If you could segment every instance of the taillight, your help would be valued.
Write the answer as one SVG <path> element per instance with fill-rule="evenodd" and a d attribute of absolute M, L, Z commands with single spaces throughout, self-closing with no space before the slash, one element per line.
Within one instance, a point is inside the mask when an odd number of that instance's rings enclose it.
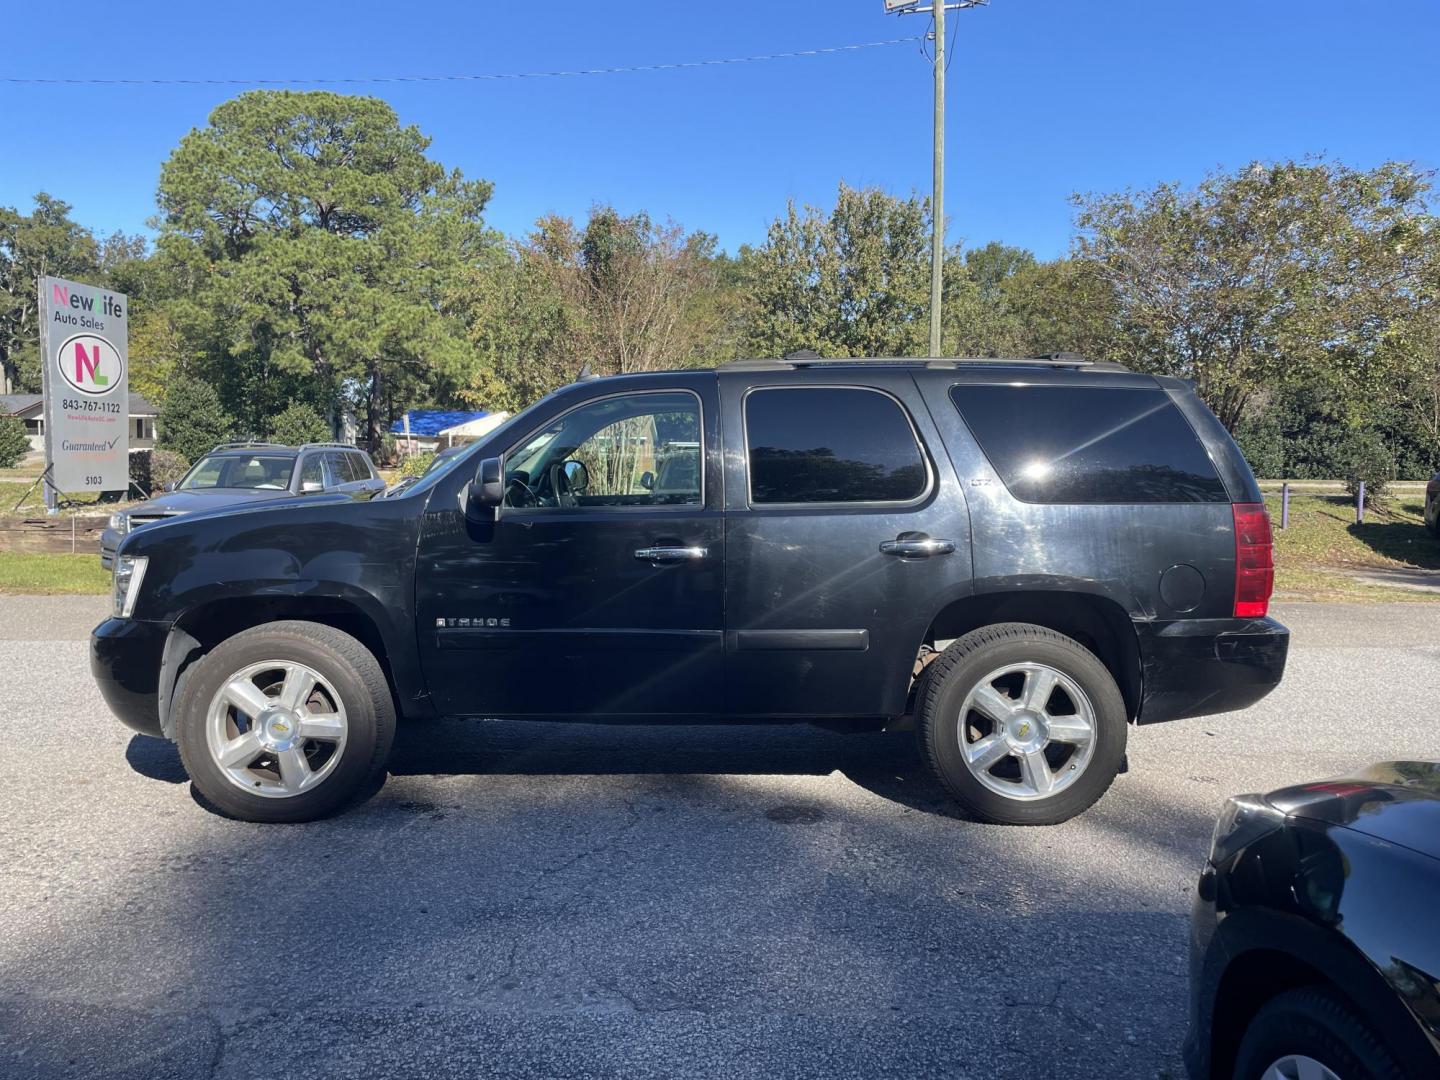
<path fill-rule="evenodd" d="M 1234 617 L 1262 617 L 1267 614 L 1274 581 L 1273 540 L 1269 516 L 1263 504 L 1259 503 L 1233 504 L 1235 540 L 1235 588 Z"/>

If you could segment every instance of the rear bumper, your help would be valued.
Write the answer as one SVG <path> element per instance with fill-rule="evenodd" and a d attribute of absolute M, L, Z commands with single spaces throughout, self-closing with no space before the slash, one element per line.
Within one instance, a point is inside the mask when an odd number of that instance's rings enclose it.
<path fill-rule="evenodd" d="M 158 706 L 159 675 L 168 631 L 166 624 L 127 619 L 110 618 L 92 631 L 90 657 L 91 671 L 108 706 L 122 723 L 140 733 L 158 737 L 162 736 Z"/>
<path fill-rule="evenodd" d="M 1142 672 L 1142 698 L 1137 722 L 1150 723 L 1238 710 L 1254 704 L 1275 688 L 1283 678 L 1288 652 L 1289 630 L 1273 618 L 1253 619 L 1211 619 L 1137 624 Z"/>

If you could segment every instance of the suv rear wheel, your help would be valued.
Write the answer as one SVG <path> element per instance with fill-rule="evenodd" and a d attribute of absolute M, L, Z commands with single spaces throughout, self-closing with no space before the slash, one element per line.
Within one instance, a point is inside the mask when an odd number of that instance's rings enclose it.
<path fill-rule="evenodd" d="M 919 736 L 923 753 L 946 789 L 975 817 L 992 823 L 1034 825 L 1060 823 L 1088 808 L 1104 794 L 1120 768 L 1126 744 L 1127 713 L 1115 680 L 1096 656 L 1072 639 L 1036 624 L 1006 623 L 981 628 L 953 642 L 927 670 L 920 709 Z"/>
<path fill-rule="evenodd" d="M 373 655 L 356 639 L 332 627 L 292 620 L 253 627 L 223 642 L 197 663 L 177 697 L 177 741 L 184 764 L 197 791 L 225 815 L 252 822 L 293 822 L 313 820 L 337 811 L 377 778 L 388 757 L 395 725 L 394 707 L 384 675 Z"/>

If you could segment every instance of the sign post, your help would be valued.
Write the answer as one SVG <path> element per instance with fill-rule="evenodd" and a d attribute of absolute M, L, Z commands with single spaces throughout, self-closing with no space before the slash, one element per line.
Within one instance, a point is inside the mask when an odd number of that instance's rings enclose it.
<path fill-rule="evenodd" d="M 45 454 L 45 502 L 52 513 L 60 492 L 129 490 L 128 430 L 128 296 L 104 289 L 50 276 L 39 280 L 39 302 Z"/>

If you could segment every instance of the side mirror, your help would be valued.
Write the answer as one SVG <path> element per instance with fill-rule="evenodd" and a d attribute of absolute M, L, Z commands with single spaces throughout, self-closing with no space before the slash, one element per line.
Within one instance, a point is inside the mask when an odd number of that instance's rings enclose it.
<path fill-rule="evenodd" d="M 499 507 L 503 500 L 505 492 L 501 459 L 497 457 L 483 459 L 479 464 L 474 479 L 469 486 L 468 501 L 470 506 L 479 507 Z"/>
<path fill-rule="evenodd" d="M 163 491 L 168 493 L 176 490 L 178 486 L 178 481 L 168 481 L 163 486 Z"/>
<path fill-rule="evenodd" d="M 310 480 L 311 481 L 302 481 L 300 488 L 300 494 L 313 494 L 323 492 L 323 486 L 322 482 Z"/>
<path fill-rule="evenodd" d="M 653 491 L 655 484 L 655 477 L 652 471 L 646 470 L 639 479 L 639 484 L 645 491 Z"/>

